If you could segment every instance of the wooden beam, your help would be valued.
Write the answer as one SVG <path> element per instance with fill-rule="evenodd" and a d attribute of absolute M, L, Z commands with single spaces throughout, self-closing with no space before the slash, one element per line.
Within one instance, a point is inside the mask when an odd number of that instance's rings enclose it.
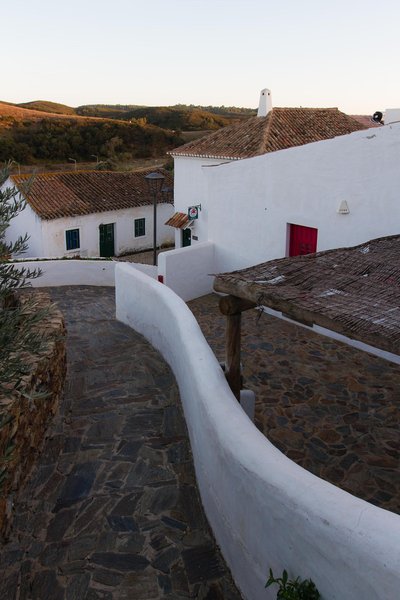
<path fill-rule="evenodd" d="M 219 302 L 219 307 L 222 314 L 227 315 L 232 315 L 239 314 L 243 311 L 254 308 L 257 306 L 253 301 L 251 301 L 231 295 L 227 295 L 229 296 L 222 297 Z"/>
<path fill-rule="evenodd" d="M 345 322 L 338 320 L 319 311 L 315 310 L 308 310 L 297 305 L 295 300 L 288 300 L 280 297 L 277 290 L 263 290 L 261 286 L 256 283 L 240 282 L 236 282 L 218 279 L 216 275 L 214 282 L 214 290 L 220 293 L 228 294 L 250 302 L 253 302 L 255 306 L 267 306 L 287 316 L 293 320 L 310 326 L 317 325 L 329 330 L 334 331 L 352 339 L 360 341 L 382 350 L 398 355 L 400 355 L 400 350 L 399 345 L 396 339 L 391 339 L 389 336 L 383 337 L 379 331 L 375 332 L 369 332 L 364 329 L 360 331 L 355 331 L 349 327 Z"/>

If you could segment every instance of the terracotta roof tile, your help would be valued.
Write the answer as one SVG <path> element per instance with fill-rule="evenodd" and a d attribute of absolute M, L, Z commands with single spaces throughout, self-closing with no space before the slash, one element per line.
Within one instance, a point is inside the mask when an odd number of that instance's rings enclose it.
<path fill-rule="evenodd" d="M 179 212 L 175 212 L 165 223 L 165 225 L 181 229 L 185 228 L 189 223 L 190 222 L 187 214 L 185 213 Z"/>
<path fill-rule="evenodd" d="M 352 119 L 353 119 L 364 125 L 368 128 L 379 127 L 383 127 L 382 123 L 377 122 L 373 121 L 371 116 L 365 115 L 350 115 Z"/>
<path fill-rule="evenodd" d="M 85 171 L 39 174 L 34 176 L 32 180 L 30 175 L 13 175 L 12 179 L 20 190 L 24 194 L 33 210 L 44 219 L 54 219 L 69 216 L 74 216 L 142 206 L 152 204 L 153 200 L 148 191 L 147 184 L 144 178 L 151 170 L 119 173 L 115 172 Z M 165 186 L 171 187 L 173 183 L 172 174 L 162 169 L 155 169 L 165 175 Z M 161 193 L 158 203 L 166 202 Z"/>
<path fill-rule="evenodd" d="M 266 117 L 252 117 L 238 124 L 223 128 L 205 137 L 190 142 L 170 152 L 174 156 L 182 156 L 227 159 L 233 160 L 253 157 L 270 152 L 332 138 L 359 130 L 367 129 L 367 126 L 354 119 L 335 108 L 273 108 Z"/>

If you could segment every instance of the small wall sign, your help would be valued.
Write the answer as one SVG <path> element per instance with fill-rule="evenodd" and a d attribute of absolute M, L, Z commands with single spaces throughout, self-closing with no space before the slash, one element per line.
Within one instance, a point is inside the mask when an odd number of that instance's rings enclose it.
<path fill-rule="evenodd" d="M 199 206 L 192 206 L 188 207 L 188 217 L 191 221 L 192 220 L 198 219 L 199 210 Z"/>

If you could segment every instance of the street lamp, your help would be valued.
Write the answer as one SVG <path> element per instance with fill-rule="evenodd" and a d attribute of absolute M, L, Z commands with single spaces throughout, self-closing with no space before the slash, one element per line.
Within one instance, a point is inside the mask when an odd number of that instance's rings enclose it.
<path fill-rule="evenodd" d="M 163 186 L 161 190 L 161 192 L 163 199 L 165 203 L 173 203 L 173 188 L 168 186 Z"/>
<path fill-rule="evenodd" d="M 77 168 L 77 163 L 76 159 L 72 158 L 68 158 L 69 161 L 73 161 L 74 163 L 74 169 L 76 172 Z"/>
<path fill-rule="evenodd" d="M 157 251 L 156 253 L 157 245 L 157 197 L 160 192 L 162 188 L 165 177 L 161 173 L 157 172 L 153 172 L 146 175 L 145 177 L 148 187 L 148 192 L 152 195 L 153 199 L 153 265 L 156 266 L 157 264 Z"/>

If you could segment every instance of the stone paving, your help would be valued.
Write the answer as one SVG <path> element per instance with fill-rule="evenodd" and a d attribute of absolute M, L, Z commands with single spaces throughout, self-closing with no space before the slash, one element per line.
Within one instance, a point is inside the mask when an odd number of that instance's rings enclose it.
<path fill-rule="evenodd" d="M 400 411 L 400 367 L 396 365 L 277 318 L 252 310 L 242 314 L 242 354 L 244 386 L 256 393 L 256 425 L 276 447 L 304 468 L 361 498 L 388 510 L 400 513 L 400 444 L 399 433 Z M 187 303 L 197 318 L 206 338 L 220 361 L 224 361 L 225 321 L 218 308 L 218 295 L 209 295 Z"/>
<path fill-rule="evenodd" d="M 139 252 L 122 256 L 114 257 L 114 260 L 121 262 L 130 262 L 144 264 L 149 265 L 153 265 L 154 254 L 152 249 Z M 171 245 L 164 248 L 157 249 L 157 265 L 158 263 L 158 255 L 163 252 L 169 251 L 174 249 L 175 246 Z"/>
<path fill-rule="evenodd" d="M 14 524 L 9 542 L 2 547 L 0 558 L 1 571 L 0 600 L 139 600 L 196 598 L 200 600 L 241 600 L 208 527 L 199 499 L 186 427 L 174 378 L 169 368 L 158 353 L 140 336 L 114 319 L 114 289 L 93 287 L 66 287 L 49 290 L 65 314 L 68 333 L 68 372 L 64 402 L 50 429 L 41 459 L 16 504 Z"/>

